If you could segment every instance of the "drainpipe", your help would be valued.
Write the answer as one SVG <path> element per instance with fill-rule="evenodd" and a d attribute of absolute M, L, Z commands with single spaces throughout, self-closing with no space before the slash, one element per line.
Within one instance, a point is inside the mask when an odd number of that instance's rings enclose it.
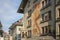
<path fill-rule="evenodd" d="M 53 24 L 52 22 L 53 26 L 53 33 L 54 35 L 53 36 L 56 40 L 56 10 L 55 3 L 56 5 L 56 0 L 51 0 L 52 4 L 52 9 L 53 13 L 52 12 L 53 19 L 52 20 Z"/>

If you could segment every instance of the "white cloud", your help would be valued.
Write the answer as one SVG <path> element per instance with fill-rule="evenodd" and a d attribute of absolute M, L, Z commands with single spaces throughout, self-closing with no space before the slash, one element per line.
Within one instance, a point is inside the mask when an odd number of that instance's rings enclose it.
<path fill-rule="evenodd" d="M 23 15 L 17 13 L 18 6 L 20 5 L 20 2 L 21 0 L 0 0 L 0 20 L 1 20 L 3 27 L 4 31 L 8 31 L 8 28 L 11 26 L 12 23 L 13 23 L 22 17 Z M 7 29 L 6 28 L 7 28 Z M 6 29 L 6 30 L 5 30 Z"/>

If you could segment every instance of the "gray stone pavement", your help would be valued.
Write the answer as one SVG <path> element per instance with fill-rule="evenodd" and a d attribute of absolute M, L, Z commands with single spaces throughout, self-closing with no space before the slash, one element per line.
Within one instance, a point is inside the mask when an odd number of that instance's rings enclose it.
<path fill-rule="evenodd" d="M 27 38 L 27 40 L 57 40 L 53 38 L 54 37 L 48 36 L 44 36 L 42 37 L 37 37 Z"/>

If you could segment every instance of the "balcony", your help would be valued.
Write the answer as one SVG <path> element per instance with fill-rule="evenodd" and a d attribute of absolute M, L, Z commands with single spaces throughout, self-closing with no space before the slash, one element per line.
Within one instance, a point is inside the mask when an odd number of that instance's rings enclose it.
<path fill-rule="evenodd" d="M 41 10 L 42 10 L 50 6 L 51 6 L 51 2 L 49 2 L 44 6 L 43 6 Z"/>

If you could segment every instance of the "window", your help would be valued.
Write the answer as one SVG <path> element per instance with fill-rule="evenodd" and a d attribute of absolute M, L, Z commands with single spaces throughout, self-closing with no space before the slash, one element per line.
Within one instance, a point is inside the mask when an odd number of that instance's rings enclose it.
<path fill-rule="evenodd" d="M 49 11 L 43 14 L 42 15 L 42 21 L 46 21 L 51 20 L 51 11 Z"/>
<path fill-rule="evenodd" d="M 24 38 L 24 32 L 22 32 L 22 38 Z"/>
<path fill-rule="evenodd" d="M 47 21 L 48 19 L 48 14 L 46 13 L 44 14 L 42 14 L 42 21 Z"/>
<path fill-rule="evenodd" d="M 49 11 L 46 13 L 45 20 L 48 21 L 46 20 L 51 20 L 51 11 Z"/>
<path fill-rule="evenodd" d="M 42 34 L 47 34 L 48 32 L 48 26 L 44 26 L 46 27 L 42 27 Z"/>
<path fill-rule="evenodd" d="M 42 34 L 44 34 L 44 27 L 42 27 Z"/>
<path fill-rule="evenodd" d="M 46 0 L 42 1 L 42 9 L 44 9 L 51 5 L 51 1 L 50 3 L 51 0 Z"/>
<path fill-rule="evenodd" d="M 27 37 L 27 32 L 25 32 L 25 36 Z"/>
<path fill-rule="evenodd" d="M 48 18 L 47 14 L 42 14 L 42 21 L 46 21 Z"/>
<path fill-rule="evenodd" d="M 51 26 L 49 26 L 48 29 L 49 29 L 49 33 L 51 33 Z"/>
<path fill-rule="evenodd" d="M 45 33 L 49 32 L 48 31 L 47 25 L 45 28 Z"/>
<path fill-rule="evenodd" d="M 48 15 L 45 16 L 45 21 L 49 20 L 48 19 Z"/>
<path fill-rule="evenodd" d="M 31 27 L 31 20 L 32 19 L 28 20 L 28 28 Z"/>
<path fill-rule="evenodd" d="M 48 12 L 49 18 L 50 21 L 51 19 L 51 11 Z"/>
<path fill-rule="evenodd" d="M 32 11 L 33 10 L 29 10 L 28 13 L 28 18 L 31 17 Z"/>
<path fill-rule="evenodd" d="M 42 14 L 42 21 L 44 21 L 44 14 Z"/>
<path fill-rule="evenodd" d="M 60 16 L 60 7 L 59 9 L 59 18 Z"/>
<path fill-rule="evenodd" d="M 59 25 L 59 36 L 60 34 L 60 23 Z"/>
<path fill-rule="evenodd" d="M 52 35 L 53 31 L 53 26 L 52 28 L 49 24 L 49 26 L 46 26 L 42 27 L 42 34 L 45 35 Z"/>
<path fill-rule="evenodd" d="M 42 3 L 42 7 L 44 7 L 44 0 Z"/>
<path fill-rule="evenodd" d="M 28 30 L 28 38 L 31 38 L 31 30 Z"/>

